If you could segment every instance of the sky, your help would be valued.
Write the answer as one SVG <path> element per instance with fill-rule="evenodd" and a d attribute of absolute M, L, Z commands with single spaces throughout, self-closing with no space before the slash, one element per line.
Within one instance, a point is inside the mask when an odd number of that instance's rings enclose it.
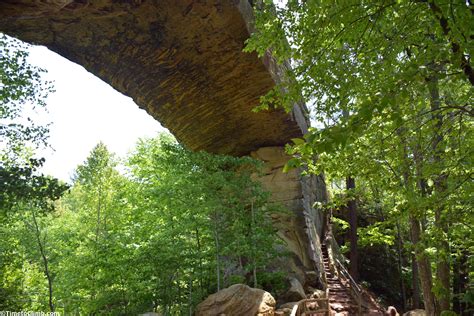
<path fill-rule="evenodd" d="M 69 181 L 74 172 L 75 168 L 85 160 L 93 147 L 101 141 L 113 152 L 122 157 L 126 155 L 133 147 L 137 140 L 142 137 L 153 137 L 159 132 L 165 130 L 160 124 L 134 103 L 132 99 L 120 93 L 107 84 L 87 71 L 81 66 L 75 64 L 44 47 L 34 46 L 30 48 L 29 62 L 48 71 L 44 78 L 48 80 L 53 80 L 56 92 L 49 95 L 47 101 L 47 113 L 40 113 L 37 117 L 40 121 L 51 122 L 49 144 L 55 150 L 49 149 L 41 150 L 38 155 L 46 158 L 46 162 L 42 170 L 43 173 L 51 175 L 65 181 Z"/>

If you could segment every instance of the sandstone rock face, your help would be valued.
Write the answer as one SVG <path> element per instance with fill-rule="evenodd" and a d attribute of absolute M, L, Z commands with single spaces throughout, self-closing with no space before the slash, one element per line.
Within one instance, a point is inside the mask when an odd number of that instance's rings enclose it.
<path fill-rule="evenodd" d="M 288 250 L 294 255 L 279 266 L 287 271 L 290 277 L 294 277 L 302 284 L 306 284 L 308 276 L 311 280 L 310 283 L 317 287 L 321 285 L 321 273 L 324 269 L 321 250 L 320 239 L 323 228 L 323 214 L 312 206 L 317 201 L 325 201 L 327 197 L 323 178 L 314 176 L 302 177 L 300 169 L 293 169 L 286 173 L 283 172 L 283 167 L 290 158 L 285 152 L 283 147 L 264 147 L 252 152 L 251 156 L 264 162 L 264 175 L 258 178 L 264 188 L 271 193 L 271 201 L 282 204 L 289 212 L 272 216 L 273 223 L 278 230 L 278 234 L 284 241 Z M 313 270 L 313 274 L 306 273 Z"/>
<path fill-rule="evenodd" d="M 253 10 L 249 0 L 220 1 L 166 0 L 155 1 L 127 0 L 120 1 L 110 0 L 41 0 L 35 1 L 14 0 L 0 2 L 0 31 L 31 43 L 43 45 L 83 67 L 103 80 L 125 95 L 132 97 L 137 104 L 164 125 L 183 143 L 192 149 L 243 156 L 262 146 L 284 145 L 294 137 L 300 137 L 307 127 L 303 105 L 295 105 L 293 113 L 288 114 L 281 109 L 255 113 L 251 111 L 259 102 L 259 98 L 273 88 L 281 73 L 269 54 L 260 60 L 257 55 L 241 52 L 253 24 Z"/>
<path fill-rule="evenodd" d="M 254 289 L 242 284 L 236 284 L 211 295 L 197 306 L 195 316 L 243 316 L 273 316 L 276 303 L 274 298 L 268 292 L 258 289 Z"/>

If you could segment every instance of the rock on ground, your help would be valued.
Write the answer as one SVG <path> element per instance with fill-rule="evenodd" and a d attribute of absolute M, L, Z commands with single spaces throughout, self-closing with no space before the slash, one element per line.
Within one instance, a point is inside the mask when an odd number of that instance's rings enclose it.
<path fill-rule="evenodd" d="M 200 316 L 273 316 L 275 308 L 276 302 L 270 293 L 260 289 L 255 289 L 243 284 L 236 284 L 211 295 L 197 306 L 195 315 Z"/>
<path fill-rule="evenodd" d="M 291 277 L 288 279 L 289 285 L 289 287 L 287 291 L 279 297 L 279 301 L 286 302 L 296 302 L 306 298 L 306 295 L 302 285 L 301 284 L 296 278 Z"/>

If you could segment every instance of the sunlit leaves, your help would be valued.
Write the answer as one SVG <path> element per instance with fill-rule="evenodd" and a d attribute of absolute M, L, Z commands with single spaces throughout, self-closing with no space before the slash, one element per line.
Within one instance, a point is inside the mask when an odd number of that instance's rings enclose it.
<path fill-rule="evenodd" d="M 289 152 L 295 156 L 287 165 L 286 169 L 306 165 L 306 171 L 317 174 L 324 173 L 332 191 L 334 202 L 326 205 L 327 209 L 338 210 L 349 193 L 342 190 L 341 181 L 348 175 L 354 177 L 361 188 L 357 193 L 358 200 L 364 211 L 389 221 L 386 227 L 376 224 L 359 230 L 362 245 L 392 244 L 391 236 L 395 218 L 405 224 L 409 216 L 424 223 L 422 239 L 418 248 L 433 247 L 438 257 L 446 258 L 446 245 L 442 241 L 447 239 L 463 249 L 471 247 L 463 223 L 472 221 L 472 198 L 465 194 L 472 190 L 473 166 L 473 131 L 474 77 L 472 73 L 472 59 L 474 43 L 472 9 L 469 2 L 413 1 L 306 1 L 291 0 L 275 7 L 271 1 L 265 1 L 256 18 L 257 30 L 248 42 L 247 51 L 256 50 L 261 56 L 268 50 L 277 62 L 291 62 L 292 70 L 262 101 L 289 109 L 302 99 L 309 105 L 314 125 L 304 137 L 304 142 L 297 140 L 287 146 Z M 458 239 L 461 232 L 464 236 L 462 241 Z M 441 260 L 429 257 L 437 263 Z"/>
<path fill-rule="evenodd" d="M 7 146 L 13 146 L 27 142 L 31 145 L 44 145 L 47 135 L 47 126 L 42 126 L 35 124 L 27 115 L 25 118 L 25 108 L 31 109 L 44 107 L 47 94 L 53 91 L 52 84 L 43 80 L 41 76 L 45 71 L 28 63 L 27 58 L 27 46 L 18 40 L 0 34 L 0 134 L 2 147 Z"/>
<path fill-rule="evenodd" d="M 216 291 L 219 278 L 221 289 L 239 281 L 271 287 L 282 279 L 264 271 L 267 264 L 273 261 L 279 240 L 271 223 L 270 215 L 278 211 L 278 207 L 267 202 L 268 195 L 251 176 L 259 173 L 260 163 L 248 157 L 241 158 L 192 152 L 180 145 L 169 135 L 162 135 L 154 139 L 141 140 L 128 159 L 125 175 L 116 171 L 117 161 L 101 142 L 77 169 L 72 190 L 56 203 L 57 211 L 39 220 L 47 246 L 51 271 L 54 275 L 54 300 L 58 311 L 65 313 L 92 314 L 138 314 L 153 310 L 171 314 L 187 313 L 208 295 Z M 13 275 L 12 281 L 0 278 L 8 293 L 1 293 L 7 298 L 9 306 L 29 308 L 47 306 L 45 296 L 39 296 L 37 306 L 30 302 L 12 306 L 9 293 L 19 293 L 33 297 L 35 288 L 47 293 L 40 266 L 24 271 L 20 258 L 2 270 Z M 5 237 L 5 242 L 0 242 L 0 247 L 5 253 L 31 257 L 37 252 L 27 229 L 22 226 L 21 213 L 10 214 L 13 229 L 0 231 Z M 30 287 L 21 287 L 27 278 L 34 281 Z M 254 270 L 258 279 L 252 280 Z M 32 210 L 25 206 L 25 214 Z"/>

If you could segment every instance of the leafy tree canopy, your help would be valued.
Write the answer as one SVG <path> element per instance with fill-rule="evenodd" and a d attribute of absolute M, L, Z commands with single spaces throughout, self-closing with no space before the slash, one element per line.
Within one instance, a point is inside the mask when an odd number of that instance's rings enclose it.
<path fill-rule="evenodd" d="M 44 159 L 34 158 L 33 150 L 38 147 L 47 145 L 48 127 L 38 125 L 28 116 L 37 108 L 44 108 L 47 95 L 53 91 L 52 83 L 44 81 L 41 76 L 45 71 L 28 63 L 27 44 L 1 34 L 0 39 L 0 188 L 0 210 L 4 213 L 12 208 L 21 201 L 28 201 L 35 200 L 45 205 L 49 199 L 56 200 L 67 187 L 54 179 L 38 174 L 38 169 L 44 164 Z"/>
<path fill-rule="evenodd" d="M 471 241 L 474 216 L 472 212 L 473 142 L 474 73 L 471 60 L 474 53 L 474 7 L 470 1 L 341 1 L 287 1 L 285 5 L 274 6 L 273 1 L 261 1 L 256 18 L 257 30 L 248 42 L 246 51 L 256 51 L 261 55 L 269 53 L 282 68 L 288 70 L 282 83 L 262 98 L 263 107 L 280 106 L 290 109 L 294 103 L 303 100 L 310 106 L 313 121 L 318 122 L 303 139 L 295 139 L 289 151 L 298 157 L 289 162 L 291 166 L 306 165 L 311 173 L 325 172 L 331 185 L 339 184 L 346 177 L 354 177 L 363 190 L 349 190 L 337 196 L 343 199 L 356 195 L 360 199 L 382 207 L 393 223 L 404 222 L 409 229 L 420 272 L 427 313 L 435 315 L 450 308 L 450 268 L 452 257 L 474 249 Z M 359 231 L 365 235 L 363 241 L 378 239 L 389 241 L 377 226 Z M 436 279 L 430 278 L 433 264 Z M 454 243 L 461 248 L 452 253 Z M 465 295 L 469 298 L 469 290 L 465 287 Z M 287 60 L 291 65 L 291 70 L 287 67 Z"/>

